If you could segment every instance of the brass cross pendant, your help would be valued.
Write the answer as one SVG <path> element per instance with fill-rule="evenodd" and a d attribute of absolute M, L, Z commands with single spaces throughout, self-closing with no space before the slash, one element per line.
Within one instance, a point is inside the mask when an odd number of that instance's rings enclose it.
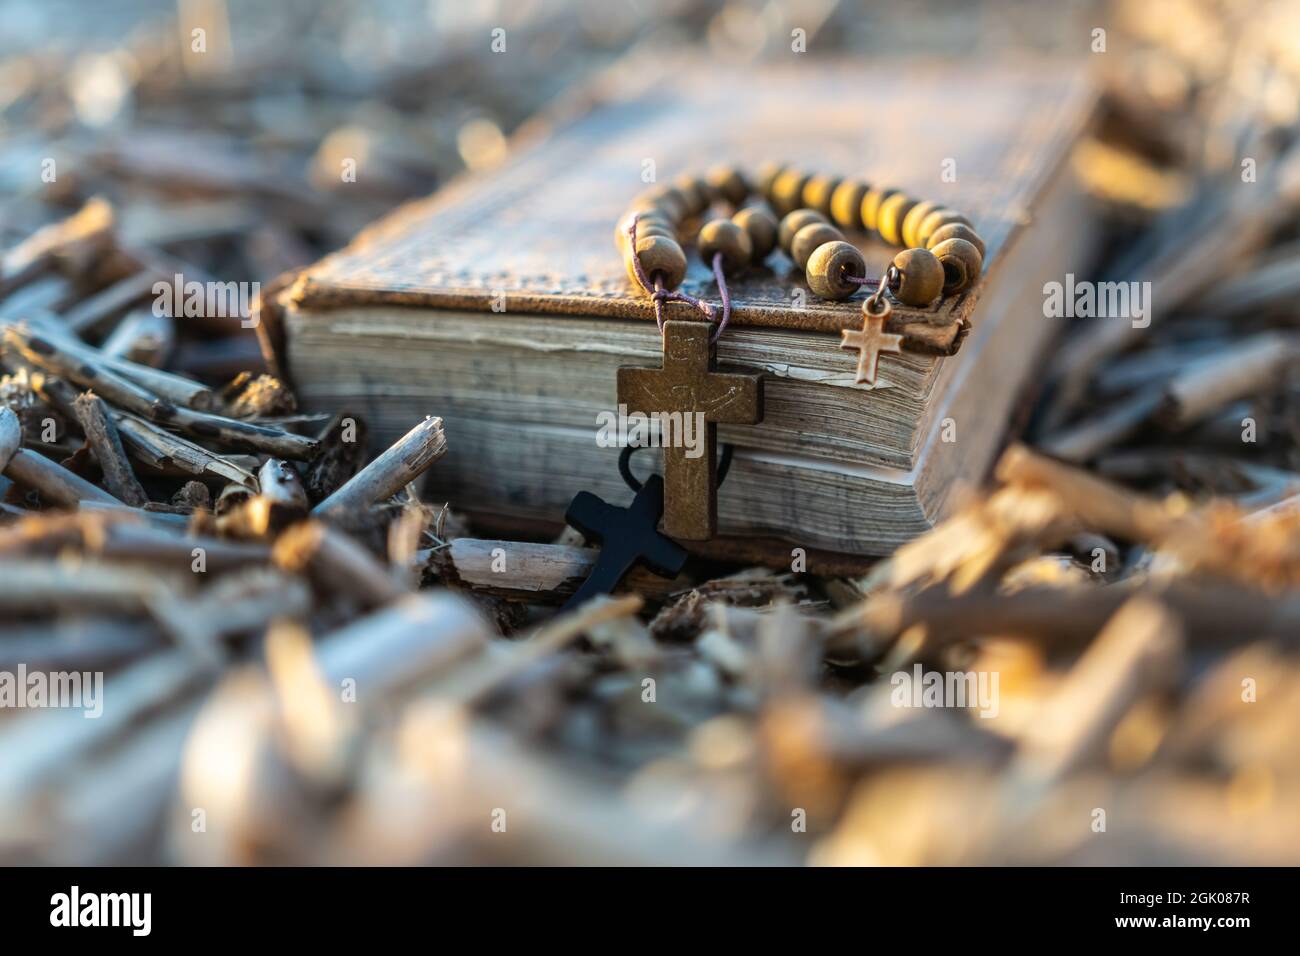
<path fill-rule="evenodd" d="M 859 356 L 855 379 L 856 383 L 865 383 L 870 387 L 875 387 L 880 354 L 885 352 L 900 353 L 903 336 L 884 332 L 886 315 L 870 313 L 864 308 L 864 322 L 862 331 L 843 330 L 841 349 L 859 349 Z"/>
<path fill-rule="evenodd" d="M 664 452 L 665 507 L 664 530 L 668 536 L 685 540 L 708 540 L 717 533 L 716 483 L 716 424 L 755 424 L 762 420 L 763 389 L 761 375 L 718 373 L 711 325 L 700 321 L 665 321 L 662 368 L 621 367 L 617 373 L 617 397 L 630 414 L 637 411 L 660 421 Z M 684 434 L 702 435 L 703 440 L 690 449 L 681 442 L 683 421 L 687 415 L 697 416 L 687 428 L 704 427 Z M 665 434 L 664 421 L 672 422 L 677 434 Z"/>

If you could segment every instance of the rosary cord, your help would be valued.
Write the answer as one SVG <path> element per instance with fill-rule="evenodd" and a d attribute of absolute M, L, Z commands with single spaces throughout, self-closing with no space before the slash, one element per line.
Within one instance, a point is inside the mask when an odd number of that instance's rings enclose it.
<path fill-rule="evenodd" d="M 888 315 L 889 303 L 883 297 L 885 290 L 896 285 L 898 270 L 892 264 L 876 283 L 875 291 L 864 301 L 864 307 L 874 315 Z M 847 282 L 859 285 L 871 285 L 873 280 L 863 277 L 850 276 L 843 276 Z"/>
<path fill-rule="evenodd" d="M 711 305 L 688 294 L 664 289 L 661 277 L 656 273 L 652 284 L 650 277 L 645 272 L 637 256 L 633 254 L 630 258 L 635 277 L 643 289 L 653 300 L 657 325 L 662 335 L 664 321 L 663 304 L 668 301 L 682 302 L 698 310 L 711 322 L 717 318 L 716 309 Z M 712 267 L 722 300 L 722 314 L 712 338 L 716 342 L 729 321 L 731 309 L 730 299 L 722 269 L 722 258 L 720 252 L 713 257 Z M 631 249 L 636 249 L 638 216 L 634 215 L 627 230 Z"/>

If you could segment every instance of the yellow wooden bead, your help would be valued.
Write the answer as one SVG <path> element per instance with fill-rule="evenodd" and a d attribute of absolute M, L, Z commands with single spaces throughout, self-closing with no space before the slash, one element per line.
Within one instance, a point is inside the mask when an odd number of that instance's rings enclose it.
<path fill-rule="evenodd" d="M 943 290 L 945 275 L 943 266 L 931 252 L 922 248 L 909 248 L 898 253 L 894 258 L 892 264 L 900 274 L 898 288 L 893 292 L 899 301 L 911 306 L 924 306 L 934 300 Z"/>
<path fill-rule="evenodd" d="M 815 222 L 805 226 L 796 233 L 791 244 L 790 256 L 800 269 L 804 269 L 816 248 L 826 243 L 844 240 L 844 235 L 834 225 L 824 222 Z"/>
<path fill-rule="evenodd" d="M 937 203 L 930 201 L 922 201 L 913 206 L 903 219 L 900 232 L 902 244 L 908 247 L 923 246 L 917 235 L 917 231 L 921 223 L 928 214 L 940 207 Z"/>
<path fill-rule="evenodd" d="M 781 220 L 778 233 L 778 241 L 781 248 L 787 255 L 791 255 L 791 247 L 796 233 L 805 226 L 817 223 L 826 223 L 825 217 L 815 210 L 809 209 L 800 209 L 786 215 Z"/>
<path fill-rule="evenodd" d="M 752 260 L 755 264 L 762 263 L 777 246 L 779 225 L 774 215 L 763 206 L 752 206 L 739 210 L 731 220 L 747 232 L 751 243 Z"/>
<path fill-rule="evenodd" d="M 936 245 L 949 239 L 957 238 L 966 240 L 976 247 L 982 256 L 986 255 L 985 243 L 971 227 L 963 223 L 954 222 L 943 225 L 933 232 L 926 243 L 926 247 L 932 249 Z"/>
<path fill-rule="evenodd" d="M 802 196 L 804 186 L 809 178 L 809 174 L 797 169 L 792 168 L 784 170 L 773 183 L 771 200 L 773 207 L 778 214 L 784 215 L 801 208 L 803 203 Z"/>
<path fill-rule="evenodd" d="M 892 245 L 903 245 L 901 230 L 902 223 L 908 212 L 919 202 L 906 193 L 899 192 L 891 196 L 882 203 L 878 212 L 876 229 L 883 240 Z"/>
<path fill-rule="evenodd" d="M 687 259 L 680 245 L 673 239 L 660 236 L 652 236 L 638 239 L 636 246 L 636 255 L 643 270 L 652 283 L 657 273 L 661 278 L 665 289 L 673 290 L 684 280 L 687 268 Z M 627 255 L 628 272 L 636 283 L 635 273 L 631 267 L 631 257 Z"/>
<path fill-rule="evenodd" d="M 871 231 L 877 229 L 878 213 L 883 202 L 899 191 L 891 186 L 873 186 L 864 194 L 860 207 L 860 217 L 864 230 Z"/>
<path fill-rule="evenodd" d="M 831 196 L 830 217 L 834 224 L 843 229 L 861 232 L 864 228 L 861 216 L 861 206 L 863 198 L 870 187 L 863 180 L 849 179 L 840 183 Z"/>
<path fill-rule="evenodd" d="M 707 175 L 707 180 L 715 195 L 719 196 L 734 206 L 739 207 L 749 195 L 750 189 L 742 173 L 735 166 L 721 165 L 713 168 Z"/>
<path fill-rule="evenodd" d="M 971 225 L 970 221 L 957 211 L 947 207 L 941 207 L 928 214 L 918 227 L 916 236 L 919 245 L 928 247 L 933 233 L 943 226 L 952 223 L 959 223 Z"/>
<path fill-rule="evenodd" d="M 701 228 L 698 239 L 698 247 L 702 260 L 711 267 L 715 256 L 720 254 L 723 271 L 730 274 L 748 265 L 752 260 L 753 247 L 748 234 L 741 226 L 728 219 L 716 219 L 708 222 Z"/>
<path fill-rule="evenodd" d="M 755 180 L 755 191 L 771 204 L 774 185 L 777 179 L 786 168 L 786 164 L 772 161 L 767 161 L 760 165 Z"/>
<path fill-rule="evenodd" d="M 812 176 L 804 186 L 802 194 L 802 206 L 814 209 L 820 212 L 829 219 L 831 212 L 831 199 L 834 191 L 842 181 L 841 177 L 818 174 Z"/>
<path fill-rule="evenodd" d="M 960 238 L 950 238 L 935 245 L 930 251 L 940 262 L 945 276 L 943 288 L 944 295 L 954 295 L 966 291 L 977 281 L 982 271 L 983 261 L 982 255 L 972 243 Z"/>
<path fill-rule="evenodd" d="M 821 298 L 836 300 L 848 299 L 860 288 L 861 284 L 848 281 L 849 277 L 865 278 L 866 270 L 865 260 L 857 248 L 847 241 L 838 240 L 824 243 L 816 247 L 807 261 L 806 279 L 812 291 Z"/>

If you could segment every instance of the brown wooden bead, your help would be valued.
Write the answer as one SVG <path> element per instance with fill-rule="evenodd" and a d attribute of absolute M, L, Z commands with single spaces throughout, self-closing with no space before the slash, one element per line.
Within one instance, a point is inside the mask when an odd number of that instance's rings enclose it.
<path fill-rule="evenodd" d="M 688 205 L 686 198 L 675 188 L 668 186 L 659 186 L 644 195 L 650 202 L 652 206 L 661 210 L 674 224 L 679 223 L 686 218 Z"/>
<path fill-rule="evenodd" d="M 825 243 L 844 240 L 844 234 L 831 224 L 824 222 L 815 222 L 805 226 L 796 233 L 791 245 L 790 257 L 800 269 L 805 269 L 809 259 L 817 247 Z"/>
<path fill-rule="evenodd" d="M 771 204 L 774 185 L 777 179 L 786 168 L 786 164 L 772 161 L 766 161 L 759 167 L 755 181 L 755 191 Z"/>
<path fill-rule="evenodd" d="M 803 188 L 809 178 L 808 174 L 797 169 L 790 168 L 783 171 L 777 178 L 772 187 L 771 203 L 778 214 L 785 215 L 802 207 Z"/>
<path fill-rule="evenodd" d="M 937 244 L 930 251 L 940 262 L 945 276 L 943 288 L 944 295 L 954 295 L 966 291 L 979 279 L 983 266 L 983 258 L 976 246 L 962 238 L 951 238 Z"/>
<path fill-rule="evenodd" d="M 616 242 L 620 251 L 624 251 L 628 238 L 628 232 L 633 216 L 637 216 L 637 235 L 638 239 L 651 234 L 665 236 L 676 239 L 677 230 L 669 221 L 664 213 L 656 207 L 650 207 L 649 211 L 633 210 L 624 215 L 616 228 Z"/>
<path fill-rule="evenodd" d="M 757 264 L 764 262 L 777 245 L 779 224 L 774 215 L 763 206 L 752 206 L 739 210 L 731 220 L 745 230 L 750 239 L 752 251 L 752 261 Z"/>
<path fill-rule="evenodd" d="M 916 234 L 920 224 L 929 213 L 940 207 L 937 203 L 930 201 L 921 201 L 911 208 L 902 221 L 900 232 L 902 244 L 907 247 L 915 247 L 923 245 Z"/>
<path fill-rule="evenodd" d="M 721 254 L 723 272 L 732 273 L 748 265 L 752 261 L 753 247 L 748 234 L 741 226 L 728 219 L 715 219 L 708 222 L 701 228 L 698 239 L 699 253 L 706 265 L 712 266 L 715 255 Z"/>
<path fill-rule="evenodd" d="M 926 216 L 917 229 L 916 237 L 919 245 L 928 247 L 933 233 L 943 226 L 952 223 L 960 223 L 968 225 L 972 225 L 968 219 L 957 211 L 947 207 L 937 208 Z"/>
<path fill-rule="evenodd" d="M 802 194 L 802 207 L 816 209 L 829 219 L 831 212 L 831 197 L 843 178 L 839 177 L 818 174 L 812 176 L 804 186 Z"/>
<path fill-rule="evenodd" d="M 860 207 L 860 218 L 864 229 L 871 232 L 877 228 L 878 215 L 880 207 L 884 201 L 899 191 L 891 186 L 873 186 L 864 194 Z"/>
<path fill-rule="evenodd" d="M 713 168 L 707 175 L 707 180 L 714 193 L 734 206 L 739 207 L 749 195 L 750 188 L 742 173 L 733 166 L 722 165 Z"/>
<path fill-rule="evenodd" d="M 930 235 L 926 247 L 932 249 L 936 245 L 946 240 L 956 238 L 966 240 L 976 247 L 982 256 L 986 255 L 985 243 L 971 227 L 963 223 L 954 222 L 941 226 Z"/>
<path fill-rule="evenodd" d="M 919 201 L 905 193 L 899 192 L 891 196 L 882 203 L 878 213 L 876 229 L 882 239 L 892 245 L 903 245 L 901 231 L 902 222 L 908 213 Z"/>
<path fill-rule="evenodd" d="M 907 306 L 924 306 L 934 300 L 943 290 L 945 276 L 943 267 L 932 253 L 922 248 L 909 248 L 898 253 L 894 258 L 892 264 L 900 274 L 898 286 L 894 293 L 897 298 Z"/>
<path fill-rule="evenodd" d="M 705 180 L 697 176 L 685 174 L 676 179 L 673 185 L 686 200 L 686 211 L 688 216 L 696 217 L 703 213 L 713 202 L 713 191 Z"/>
<path fill-rule="evenodd" d="M 843 229 L 861 232 L 864 228 L 861 216 L 861 206 L 863 198 L 870 187 L 863 180 L 849 179 L 842 181 L 831 196 L 830 217 L 833 223 Z"/>
<path fill-rule="evenodd" d="M 788 214 L 781 219 L 778 232 L 778 242 L 781 248 L 787 255 L 791 255 L 791 248 L 795 234 L 801 229 L 810 224 L 828 222 L 817 210 L 807 209 L 800 209 Z"/>
<path fill-rule="evenodd" d="M 653 282 L 656 273 L 660 274 L 665 288 L 671 290 L 676 288 L 684 280 L 687 268 L 687 259 L 680 245 L 673 239 L 660 236 L 652 236 L 644 238 L 637 237 L 636 256 L 648 278 Z M 626 256 L 629 274 L 636 283 L 635 273 L 631 266 L 631 256 Z"/>
<path fill-rule="evenodd" d="M 806 268 L 806 279 L 812 291 L 821 298 L 836 300 L 848 299 L 862 286 L 848 281 L 848 277 L 865 278 L 866 270 L 865 260 L 857 248 L 849 242 L 840 240 L 828 242 L 816 247 L 808 260 Z"/>

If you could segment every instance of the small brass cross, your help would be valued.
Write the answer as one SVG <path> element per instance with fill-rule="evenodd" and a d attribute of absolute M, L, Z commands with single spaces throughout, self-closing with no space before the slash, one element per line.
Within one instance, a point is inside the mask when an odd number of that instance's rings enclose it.
<path fill-rule="evenodd" d="M 900 353 L 903 336 L 884 332 L 884 327 L 886 316 L 869 313 L 864 308 L 864 322 L 862 331 L 843 330 L 841 349 L 859 349 L 859 356 L 855 379 L 857 383 L 866 383 L 870 388 L 875 386 L 880 355 L 885 352 Z"/>

